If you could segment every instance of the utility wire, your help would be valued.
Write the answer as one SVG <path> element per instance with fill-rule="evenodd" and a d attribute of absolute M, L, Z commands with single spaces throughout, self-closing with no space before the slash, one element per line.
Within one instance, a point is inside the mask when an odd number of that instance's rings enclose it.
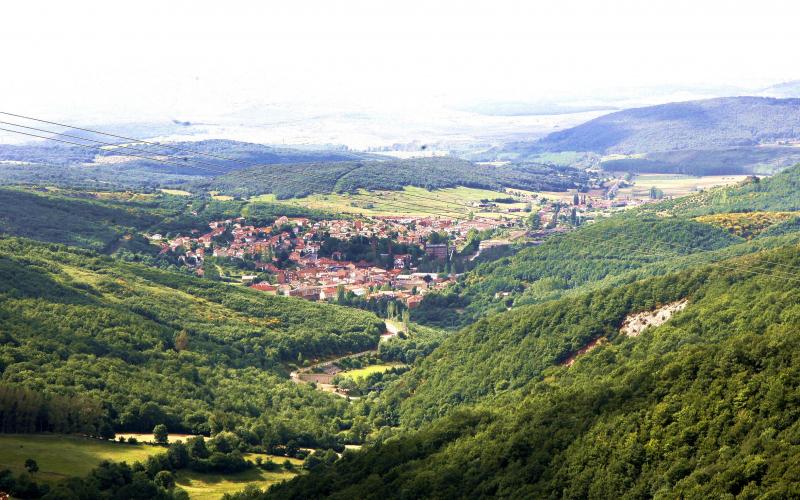
<path fill-rule="evenodd" d="M 209 157 L 221 160 L 243 164 L 249 166 L 253 166 L 253 164 L 244 160 L 226 157 L 189 148 L 153 142 L 110 133 L 92 129 L 79 127 L 29 116 L 0 111 L 0 114 L 16 117 L 39 122 L 92 133 L 145 144 L 158 147 L 171 149 L 175 151 L 180 151 Z"/>
<path fill-rule="evenodd" d="M 107 142 L 64 133 L 60 133 L 49 130 L 32 127 L 4 121 L 0 121 L 1 124 L 47 133 L 54 134 L 61 137 L 67 137 L 71 138 L 108 146 L 113 146 L 117 148 L 122 148 L 147 154 L 157 154 L 150 151 L 123 144 Z M 227 173 L 225 171 L 192 165 L 182 165 L 188 167 L 201 169 L 221 174 Z M 158 156 L 164 156 L 188 162 L 189 160 L 186 158 L 175 157 L 168 154 L 162 154 Z M 159 159 L 151 157 L 153 161 L 160 161 Z M 205 165 L 208 163 L 202 162 L 201 164 Z"/>
<path fill-rule="evenodd" d="M 52 137 L 43 136 L 20 131 L 3 128 L 0 128 L 0 131 L 10 132 L 27 136 L 63 143 L 82 147 L 95 150 L 98 147 L 96 146 L 69 141 Z M 184 168 L 199 168 L 204 170 L 208 170 L 201 167 L 193 166 L 162 159 L 140 155 L 128 153 L 127 156 L 132 156 L 154 162 L 157 162 Z"/>

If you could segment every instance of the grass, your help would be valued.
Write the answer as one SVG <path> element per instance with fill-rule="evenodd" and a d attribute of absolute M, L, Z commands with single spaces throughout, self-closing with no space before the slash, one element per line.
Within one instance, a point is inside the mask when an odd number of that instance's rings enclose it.
<path fill-rule="evenodd" d="M 799 212 L 763 212 L 732 213 L 718 214 L 701 216 L 694 219 L 699 222 L 714 225 L 723 228 L 734 234 L 748 239 L 759 234 L 774 225 L 779 224 L 799 215 Z"/>
<path fill-rule="evenodd" d="M 41 469 L 33 475 L 35 480 L 51 483 L 73 476 L 85 476 L 103 460 L 132 463 L 146 460 L 149 456 L 164 452 L 165 448 L 141 444 L 131 445 L 76 436 L 37 434 L 33 435 L 0 435 L 0 470 L 8 468 L 17 474 L 25 471 L 24 463 L 27 458 L 35 459 Z M 283 470 L 271 471 L 253 469 L 234 474 L 212 474 L 181 470 L 176 475 L 176 483 L 188 492 L 192 499 L 218 499 L 224 494 L 241 490 L 251 482 L 262 488 L 292 477 L 297 474 Z M 254 462 L 256 457 L 282 464 L 287 458 L 263 454 L 248 453 L 245 458 Z M 304 461 L 294 458 L 289 459 L 299 470 Z M 136 433 L 137 438 L 144 439 L 149 435 Z"/>
<path fill-rule="evenodd" d="M 623 198 L 629 196 L 636 199 L 649 199 L 650 188 L 655 187 L 663 191 L 665 196 L 678 197 L 687 195 L 714 187 L 734 184 L 743 181 L 747 176 L 741 175 L 701 176 L 691 176 L 675 174 L 640 174 L 635 177 L 632 187 L 620 189 L 618 197 Z"/>
<path fill-rule="evenodd" d="M 450 188 L 431 191 L 421 188 L 408 186 L 402 191 L 380 191 L 376 192 L 360 191 L 356 195 L 344 194 L 318 194 L 303 198 L 278 200 L 271 194 L 257 196 L 250 199 L 254 202 L 276 202 L 339 213 L 345 213 L 376 216 L 407 215 L 428 216 L 431 212 L 445 216 L 466 217 L 470 212 L 479 217 L 500 217 L 502 213 L 487 211 L 481 211 L 465 205 L 485 199 L 504 198 L 510 196 L 504 192 L 463 187 Z M 499 204 L 499 209 L 516 208 L 524 208 L 525 202 L 510 204 Z"/>
<path fill-rule="evenodd" d="M 177 196 L 190 196 L 193 194 L 187 191 L 175 189 L 160 189 L 160 191 L 166 194 Z"/>
<path fill-rule="evenodd" d="M 9 469 L 16 473 L 24 472 L 24 461 L 29 458 L 35 459 L 41 469 L 35 475 L 35 479 L 51 482 L 74 476 L 82 476 L 88 474 L 90 470 L 104 460 L 132 462 L 146 460 L 149 456 L 163 452 L 165 448 L 143 445 L 132 445 L 75 436 L 49 435 L 40 435 L 0 435 L 0 469 Z"/>
<path fill-rule="evenodd" d="M 176 474 L 176 484 L 187 492 L 191 498 L 200 500 L 221 498 L 225 494 L 240 491 L 250 484 L 254 484 L 263 489 L 275 483 L 290 479 L 298 473 L 281 470 L 268 472 L 256 469 L 252 469 L 234 474 L 202 474 L 191 471 L 181 471 Z"/>
<path fill-rule="evenodd" d="M 347 370 L 339 374 L 340 376 L 349 378 L 355 380 L 364 378 L 374 373 L 382 373 L 391 370 L 391 369 L 404 366 L 402 363 L 389 363 L 385 364 L 378 364 L 366 366 L 362 368 Z"/>

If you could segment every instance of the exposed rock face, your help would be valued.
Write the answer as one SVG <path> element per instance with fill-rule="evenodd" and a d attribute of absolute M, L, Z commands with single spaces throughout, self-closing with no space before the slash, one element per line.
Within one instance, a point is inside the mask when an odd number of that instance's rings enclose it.
<path fill-rule="evenodd" d="M 631 337 L 635 337 L 642 333 L 646 328 L 659 326 L 669 320 L 673 314 L 682 310 L 687 306 L 688 301 L 684 299 L 663 306 L 653 311 L 644 311 L 627 316 L 620 329 L 621 334 Z"/>

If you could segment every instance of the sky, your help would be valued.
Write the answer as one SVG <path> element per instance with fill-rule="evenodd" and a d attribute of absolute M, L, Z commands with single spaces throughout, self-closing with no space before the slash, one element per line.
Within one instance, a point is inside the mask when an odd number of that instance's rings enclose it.
<path fill-rule="evenodd" d="M 417 1 L 197 1 L 44 1 L 0 2 L 0 40 L 3 45 L 3 73 L 0 79 L 0 102 L 5 110 L 78 120 L 101 115 L 104 119 L 135 120 L 169 117 L 197 120 L 221 116 L 256 105 L 270 104 L 347 111 L 374 109 L 408 113 L 434 105 L 456 106 L 483 101 L 547 101 L 567 98 L 587 101 L 632 89 L 660 86 L 753 87 L 799 79 L 800 2 L 776 0 L 742 1 L 620 1 L 596 0 L 447 2 Z"/>

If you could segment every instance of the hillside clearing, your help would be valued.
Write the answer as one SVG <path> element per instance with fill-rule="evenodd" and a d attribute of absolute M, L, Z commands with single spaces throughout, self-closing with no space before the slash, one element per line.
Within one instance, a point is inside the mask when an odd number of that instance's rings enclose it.
<path fill-rule="evenodd" d="M 56 481 L 72 476 L 83 476 L 87 474 L 103 460 L 132 463 L 145 460 L 152 455 L 164 452 L 164 448 L 154 446 L 126 444 L 76 436 L 71 436 L 40 434 L 32 435 L 6 434 L 0 436 L 0 469 L 8 468 L 16 473 L 24 472 L 24 461 L 29 458 L 35 459 L 40 468 L 35 477 L 46 482 Z"/>
<path fill-rule="evenodd" d="M 652 311 L 645 311 L 629 315 L 625 320 L 619 331 L 622 335 L 630 337 L 635 337 L 641 334 L 646 328 L 660 326 L 670 319 L 672 315 L 684 309 L 688 304 L 688 300 L 684 299 L 679 301 L 673 302 L 665 305 Z"/>

